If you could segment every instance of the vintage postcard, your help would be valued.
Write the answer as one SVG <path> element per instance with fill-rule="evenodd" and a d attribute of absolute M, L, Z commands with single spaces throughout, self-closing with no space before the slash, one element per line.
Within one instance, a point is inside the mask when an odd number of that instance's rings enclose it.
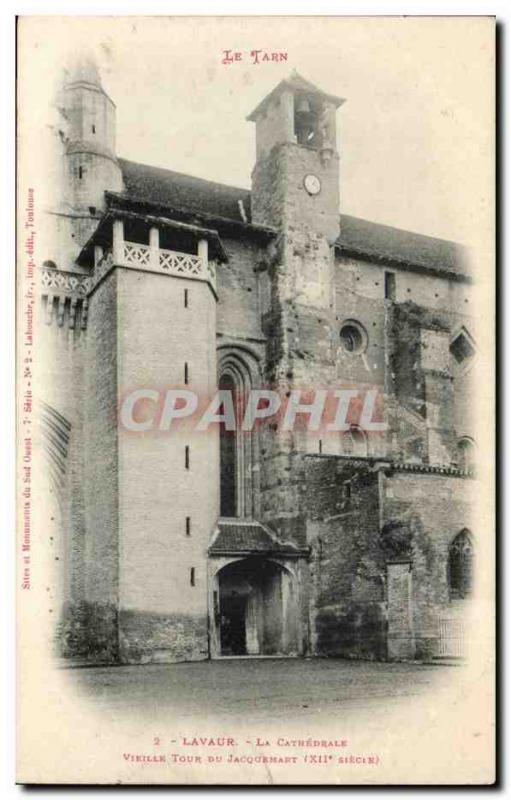
<path fill-rule="evenodd" d="M 17 781 L 58 784 L 492 784 L 495 779 L 494 239 L 495 21 L 492 17 L 26 17 L 18 19 L 17 351 L 18 477 L 17 601 L 18 661 Z"/>

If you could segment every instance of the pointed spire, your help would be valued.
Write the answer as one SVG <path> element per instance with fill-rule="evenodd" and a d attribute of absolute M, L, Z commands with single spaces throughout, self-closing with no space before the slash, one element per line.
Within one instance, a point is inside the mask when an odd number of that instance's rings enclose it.
<path fill-rule="evenodd" d="M 84 50 L 73 55 L 70 61 L 65 81 L 66 85 L 71 85 L 77 83 L 86 83 L 97 87 L 102 90 L 103 89 L 98 68 L 94 57 L 91 51 Z"/>

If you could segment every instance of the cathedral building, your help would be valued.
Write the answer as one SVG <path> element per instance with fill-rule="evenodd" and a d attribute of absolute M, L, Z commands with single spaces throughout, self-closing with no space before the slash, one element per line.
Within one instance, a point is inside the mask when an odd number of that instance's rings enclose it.
<path fill-rule="evenodd" d="M 472 367 L 477 356 L 467 252 L 457 244 L 341 214 L 337 126 L 345 101 L 314 86 L 295 72 L 276 86 L 246 118 L 256 134 L 256 155 L 250 191 L 119 158 L 115 146 L 116 110 L 92 61 L 83 58 L 65 77 L 51 125 L 53 199 L 47 211 L 48 244 L 39 268 L 40 414 L 48 484 L 47 535 L 58 572 L 55 589 L 60 603 L 55 634 L 60 655 L 110 663 L 169 662 L 238 656 L 338 656 L 387 660 L 462 656 L 477 553 L 477 536 L 472 519 L 475 447 L 469 402 Z M 149 388 L 162 398 L 170 386 L 211 398 L 219 387 L 232 393 L 238 423 L 241 400 L 256 389 L 273 390 L 286 399 L 298 390 L 378 392 L 383 423 L 378 432 L 367 431 L 353 410 L 342 431 L 281 426 L 270 418 L 249 430 L 219 424 L 204 431 L 186 424 L 170 429 L 125 430 L 118 415 L 125 399 Z M 153 402 L 147 394 L 133 418 Z"/>

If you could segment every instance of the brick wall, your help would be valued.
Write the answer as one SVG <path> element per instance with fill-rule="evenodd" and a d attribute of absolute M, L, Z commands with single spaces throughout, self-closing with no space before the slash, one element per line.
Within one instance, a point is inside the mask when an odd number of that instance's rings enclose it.
<path fill-rule="evenodd" d="M 121 660 L 129 661 L 155 659 L 169 661 L 207 657 L 207 547 L 219 514 L 218 431 L 198 432 L 189 427 L 141 433 L 119 430 L 120 622 Z M 123 269 L 118 271 L 118 353 L 119 397 L 123 397 L 134 388 L 147 387 L 163 390 L 167 387 L 183 387 L 185 361 L 189 371 L 189 388 L 203 398 L 212 397 L 216 383 L 216 302 L 209 285 L 203 282 Z M 189 469 L 185 463 L 185 447 L 189 449 Z M 188 290 L 187 307 L 184 302 L 184 288 Z M 189 535 L 186 526 L 186 517 L 190 518 Z"/>

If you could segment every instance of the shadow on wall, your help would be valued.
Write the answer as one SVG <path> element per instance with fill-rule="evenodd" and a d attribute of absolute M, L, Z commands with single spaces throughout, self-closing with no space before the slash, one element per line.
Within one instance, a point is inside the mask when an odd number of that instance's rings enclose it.
<path fill-rule="evenodd" d="M 387 657 L 387 627 L 385 603 L 354 603 L 345 608 L 324 609 L 319 612 L 316 621 L 317 643 L 316 647 L 317 655 L 324 656 L 340 656 L 370 660 L 385 661 Z"/>

